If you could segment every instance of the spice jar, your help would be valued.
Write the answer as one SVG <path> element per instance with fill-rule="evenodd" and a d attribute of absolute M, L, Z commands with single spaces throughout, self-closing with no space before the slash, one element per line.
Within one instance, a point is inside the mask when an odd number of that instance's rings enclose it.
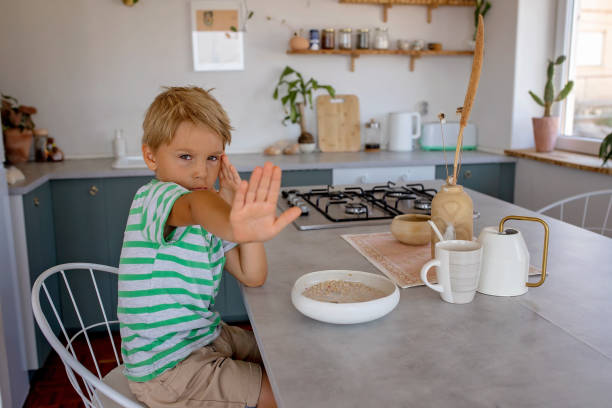
<path fill-rule="evenodd" d="M 319 31 L 315 29 L 311 29 L 309 35 L 309 48 L 312 50 L 318 50 L 320 49 L 319 36 Z"/>
<path fill-rule="evenodd" d="M 381 142 L 381 127 L 379 122 L 374 119 L 370 119 L 365 125 L 365 137 L 364 150 L 367 152 L 374 152 L 380 150 Z"/>
<path fill-rule="evenodd" d="M 38 162 L 42 162 L 47 161 L 48 157 L 47 144 L 47 140 L 49 136 L 47 129 L 38 128 L 33 130 L 34 136 L 34 142 L 35 160 Z"/>
<path fill-rule="evenodd" d="M 369 29 L 365 28 L 363 29 L 359 29 L 357 32 L 357 41 L 356 48 L 359 49 L 369 49 L 370 45 L 369 36 Z"/>
<path fill-rule="evenodd" d="M 322 49 L 334 49 L 335 47 L 335 30 L 332 28 L 328 28 L 323 30 L 322 43 Z"/>
<path fill-rule="evenodd" d="M 340 30 L 338 45 L 338 48 L 341 49 L 348 50 L 352 49 L 352 29 L 350 28 L 345 28 Z"/>
<path fill-rule="evenodd" d="M 380 50 L 385 50 L 389 48 L 389 42 L 388 31 L 386 27 L 379 27 L 381 28 L 376 28 L 376 31 L 374 41 L 374 48 Z"/>

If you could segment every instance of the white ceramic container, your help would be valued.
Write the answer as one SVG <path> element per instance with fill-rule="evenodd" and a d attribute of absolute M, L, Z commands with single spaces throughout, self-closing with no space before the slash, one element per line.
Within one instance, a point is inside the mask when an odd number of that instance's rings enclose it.
<path fill-rule="evenodd" d="M 348 324 L 361 323 L 377 319 L 387 314 L 397 306 L 400 296 L 397 286 L 387 278 L 381 275 L 359 271 L 345 270 L 326 270 L 308 273 L 302 276 L 295 282 L 291 294 L 292 302 L 296 309 L 310 318 L 324 322 L 338 324 Z M 381 290 L 385 293 L 385 297 L 365 302 L 345 303 L 335 303 L 319 301 L 306 297 L 302 294 L 305 289 L 318 283 L 331 280 L 342 280 L 362 283 L 367 286 Z"/>

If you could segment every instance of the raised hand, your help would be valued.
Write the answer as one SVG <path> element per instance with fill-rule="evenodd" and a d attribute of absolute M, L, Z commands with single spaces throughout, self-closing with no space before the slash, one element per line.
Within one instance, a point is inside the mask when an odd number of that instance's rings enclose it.
<path fill-rule="evenodd" d="M 248 183 L 242 180 L 235 194 L 230 215 L 230 222 L 235 242 L 262 242 L 271 239 L 290 223 L 300 216 L 301 210 L 296 207 L 286 210 L 277 219 L 276 214 L 276 206 L 280 189 L 281 177 L 281 169 L 267 161 L 263 168 L 259 167 L 255 168 Z"/>
<path fill-rule="evenodd" d="M 219 172 L 219 194 L 228 204 L 232 205 L 234 199 L 235 193 L 238 189 L 240 187 L 241 179 L 235 167 L 231 163 L 228 157 L 224 153 L 221 157 L 221 168 Z"/>

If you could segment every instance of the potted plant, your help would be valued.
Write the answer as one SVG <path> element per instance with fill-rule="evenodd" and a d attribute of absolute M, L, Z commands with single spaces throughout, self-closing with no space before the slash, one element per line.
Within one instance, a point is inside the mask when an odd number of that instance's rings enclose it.
<path fill-rule="evenodd" d="M 13 164 L 27 161 L 29 157 L 29 153 L 33 138 L 33 130 L 35 125 L 30 116 L 37 112 L 36 108 L 28 106 L 19 105 L 17 99 L 7 95 L 1 94 L 1 118 L 5 149 L 6 149 L 6 160 Z"/>
<path fill-rule="evenodd" d="M 476 33 L 477 35 L 478 27 L 479 15 L 482 15 L 483 19 L 491 7 L 491 2 L 484 0 L 475 0 L 474 19 L 474 27 L 475 25 L 474 33 L 472 39 L 467 43 L 472 51 L 475 47 Z"/>
<path fill-rule="evenodd" d="M 286 92 L 280 97 L 284 111 L 286 115 L 282 122 L 284 126 L 288 120 L 294 124 L 299 123 L 301 132 L 298 141 L 301 152 L 310 152 L 314 150 L 315 144 L 314 138 L 311 133 L 306 131 L 304 112 L 304 108 L 310 104 L 311 110 L 313 106 L 312 99 L 312 92 L 321 89 L 326 90 L 332 98 L 335 97 L 335 90 L 332 86 L 319 84 L 313 77 L 305 82 L 302 75 L 290 67 L 286 66 L 280 77 L 273 94 L 273 99 L 278 99 L 281 88 Z"/>
<path fill-rule="evenodd" d="M 532 118 L 533 124 L 536 152 L 549 152 L 554 149 L 558 133 L 558 116 L 551 116 L 551 107 L 554 102 L 558 102 L 566 98 L 573 88 L 574 82 L 569 80 L 556 97 L 554 95 L 554 88 L 553 84 L 554 70 L 555 65 L 560 65 L 565 61 L 566 57 L 562 55 L 553 60 L 549 60 L 547 70 L 547 79 L 544 91 L 544 96 L 543 100 L 530 90 L 529 93 L 536 103 L 545 108 L 543 117 L 539 118 Z"/>
<path fill-rule="evenodd" d="M 600 146 L 599 154 L 599 158 L 603 159 L 602 167 L 606 165 L 607 161 L 612 159 L 612 133 L 609 133 L 603 140 Z"/>

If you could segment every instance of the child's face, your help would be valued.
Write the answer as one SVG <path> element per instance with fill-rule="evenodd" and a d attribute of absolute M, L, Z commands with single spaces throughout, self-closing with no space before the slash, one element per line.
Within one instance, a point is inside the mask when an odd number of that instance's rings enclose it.
<path fill-rule="evenodd" d="M 221 157 L 224 152 L 224 148 L 222 138 L 204 126 L 198 125 L 185 121 L 180 124 L 171 143 L 161 145 L 155 151 L 147 145 L 143 145 L 143 156 L 148 167 L 156 173 L 156 177 L 161 181 L 176 183 L 192 191 L 208 189 L 213 190 L 221 165 Z"/>

